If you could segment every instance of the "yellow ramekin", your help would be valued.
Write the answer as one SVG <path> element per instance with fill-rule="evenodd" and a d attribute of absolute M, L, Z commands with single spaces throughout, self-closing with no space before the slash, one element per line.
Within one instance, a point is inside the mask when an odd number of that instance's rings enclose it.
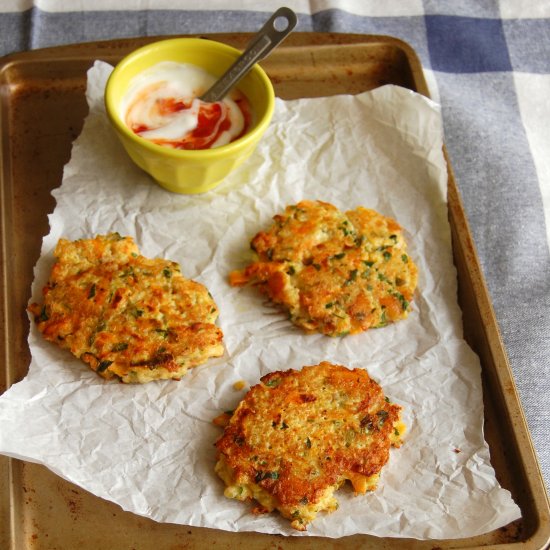
<path fill-rule="evenodd" d="M 132 52 L 117 64 L 108 80 L 105 91 L 105 105 L 108 117 L 130 158 L 141 168 L 153 177 L 156 182 L 167 190 L 178 193 L 202 193 L 215 187 L 235 168 L 244 162 L 252 153 L 270 123 L 274 109 L 275 95 L 270 79 L 258 64 L 240 81 L 237 87 L 245 94 L 250 102 L 253 114 L 253 124 L 246 134 L 229 144 L 207 150 L 179 150 L 158 145 L 138 136 L 128 128 L 124 122 L 120 105 L 132 79 L 141 72 L 163 60 L 197 65 L 217 77 L 222 75 L 242 52 L 237 49 L 216 41 L 200 38 L 174 38 L 151 43 Z"/>

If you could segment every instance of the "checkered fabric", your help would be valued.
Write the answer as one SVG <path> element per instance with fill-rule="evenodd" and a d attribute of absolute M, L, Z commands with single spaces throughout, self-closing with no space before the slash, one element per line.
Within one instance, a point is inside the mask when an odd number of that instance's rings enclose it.
<path fill-rule="evenodd" d="M 433 98 L 442 105 L 445 139 L 515 379 L 547 484 L 550 480 L 549 399 L 550 375 L 550 133 L 547 128 L 550 110 L 550 0 L 407 0 L 290 0 L 286 2 L 299 16 L 298 31 L 321 31 L 391 35 L 407 42 L 415 49 L 423 65 Z M 125 37 L 197 33 L 256 31 L 280 2 L 221 0 L 198 2 L 191 0 L 3 0 L 0 4 L 0 55 L 47 46 Z"/>

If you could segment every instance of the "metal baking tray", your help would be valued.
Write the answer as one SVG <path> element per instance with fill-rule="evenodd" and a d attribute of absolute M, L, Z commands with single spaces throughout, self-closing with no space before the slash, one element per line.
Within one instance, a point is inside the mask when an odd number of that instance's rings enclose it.
<path fill-rule="evenodd" d="M 465 338 L 481 359 L 485 413 L 485 428 L 495 472 L 502 486 L 510 490 L 522 513 L 522 518 L 505 527 L 475 538 L 423 541 L 358 535 L 335 540 L 310 537 L 288 537 L 250 533 L 235 533 L 155 522 L 128 512 L 62 479 L 41 465 L 0 456 L 0 548 L 23 550 L 40 548 L 81 549 L 189 549 L 206 548 L 231 549 L 243 544 L 252 550 L 272 548 L 326 549 L 373 548 L 395 549 L 502 548 L 543 549 L 550 540 L 550 506 L 502 342 L 453 174 L 449 163 L 448 208 Z M 131 50 L 161 37 L 107 41 L 56 47 L 13 54 L 0 60 L 0 191 L 2 291 L 0 323 L 2 331 L 1 348 L 0 393 L 26 375 L 30 358 L 27 342 L 29 324 L 25 309 L 43 236 L 48 233 L 48 215 L 56 206 L 50 192 L 61 184 L 63 166 L 70 159 L 71 145 L 80 132 L 88 109 L 85 98 L 86 72 L 97 58 L 114 64 Z M 391 82 L 429 96 L 428 90 L 417 55 L 406 43 L 392 37 L 325 33 L 293 33 L 262 65 L 273 81 L 277 95 L 284 99 L 360 93 Z M 249 40 L 249 34 L 218 34 L 205 36 L 243 48 Z"/>

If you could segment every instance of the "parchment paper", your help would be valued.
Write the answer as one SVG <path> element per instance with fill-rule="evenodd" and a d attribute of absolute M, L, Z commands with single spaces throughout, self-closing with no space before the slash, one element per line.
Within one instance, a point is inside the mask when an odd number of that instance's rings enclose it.
<path fill-rule="evenodd" d="M 123 509 L 161 521 L 229 530 L 337 537 L 359 533 L 425 539 L 475 536 L 519 518 L 520 510 L 496 480 L 483 434 L 483 411 L 479 360 L 462 338 L 446 203 L 446 167 L 442 153 L 442 127 L 438 106 L 424 97 L 392 85 L 359 95 L 277 102 L 273 122 L 254 155 L 216 190 L 197 196 L 176 195 L 163 190 L 130 162 L 107 122 L 103 106 L 103 89 L 111 67 L 98 61 L 88 73 L 89 114 L 65 170 L 62 185 L 53 192 L 57 202 L 36 268 L 31 299 L 39 301 L 53 261 L 52 251 L 59 237 L 77 239 L 114 231 L 134 237 L 143 255 L 179 261 L 184 275 L 208 286 L 221 311 L 219 323 L 225 334 L 226 356 L 196 368 L 181 380 L 129 386 L 103 380 L 67 352 L 44 341 L 33 326 L 28 340 L 33 357 L 27 377 L 0 397 L 0 453 L 40 463 L 92 493 L 119 504 Z M 242 379 L 252 386 L 266 372 L 315 364 L 323 360 L 366 369 L 403 408 L 408 430 L 403 448 L 393 449 L 377 491 L 358 497 L 346 486 L 337 493 L 341 508 L 332 514 L 320 514 L 305 534 L 294 531 L 276 514 L 252 516 L 249 505 L 223 497 L 223 485 L 213 470 L 216 459 L 213 445 L 221 432 L 211 421 L 221 411 L 234 408 L 248 388 L 236 391 L 232 384 Z M 343 338 L 303 334 L 251 288 L 233 289 L 227 283 L 228 272 L 248 262 L 250 238 L 287 205 L 305 198 L 325 200 L 344 210 L 363 205 L 395 218 L 406 230 L 410 254 L 419 266 L 419 286 L 409 318 L 394 325 Z"/>

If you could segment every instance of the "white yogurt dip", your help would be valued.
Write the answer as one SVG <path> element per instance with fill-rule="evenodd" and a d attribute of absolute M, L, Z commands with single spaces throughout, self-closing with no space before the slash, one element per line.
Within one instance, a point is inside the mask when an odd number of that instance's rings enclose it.
<path fill-rule="evenodd" d="M 157 144 L 178 149 L 204 149 L 218 147 L 234 141 L 248 130 L 251 122 L 251 113 L 248 101 L 244 94 L 238 90 L 234 90 L 221 101 L 214 103 L 206 103 L 198 99 L 215 81 L 215 77 L 198 66 L 166 61 L 151 67 L 133 78 L 121 104 L 121 115 L 128 127 L 138 135 Z"/>

